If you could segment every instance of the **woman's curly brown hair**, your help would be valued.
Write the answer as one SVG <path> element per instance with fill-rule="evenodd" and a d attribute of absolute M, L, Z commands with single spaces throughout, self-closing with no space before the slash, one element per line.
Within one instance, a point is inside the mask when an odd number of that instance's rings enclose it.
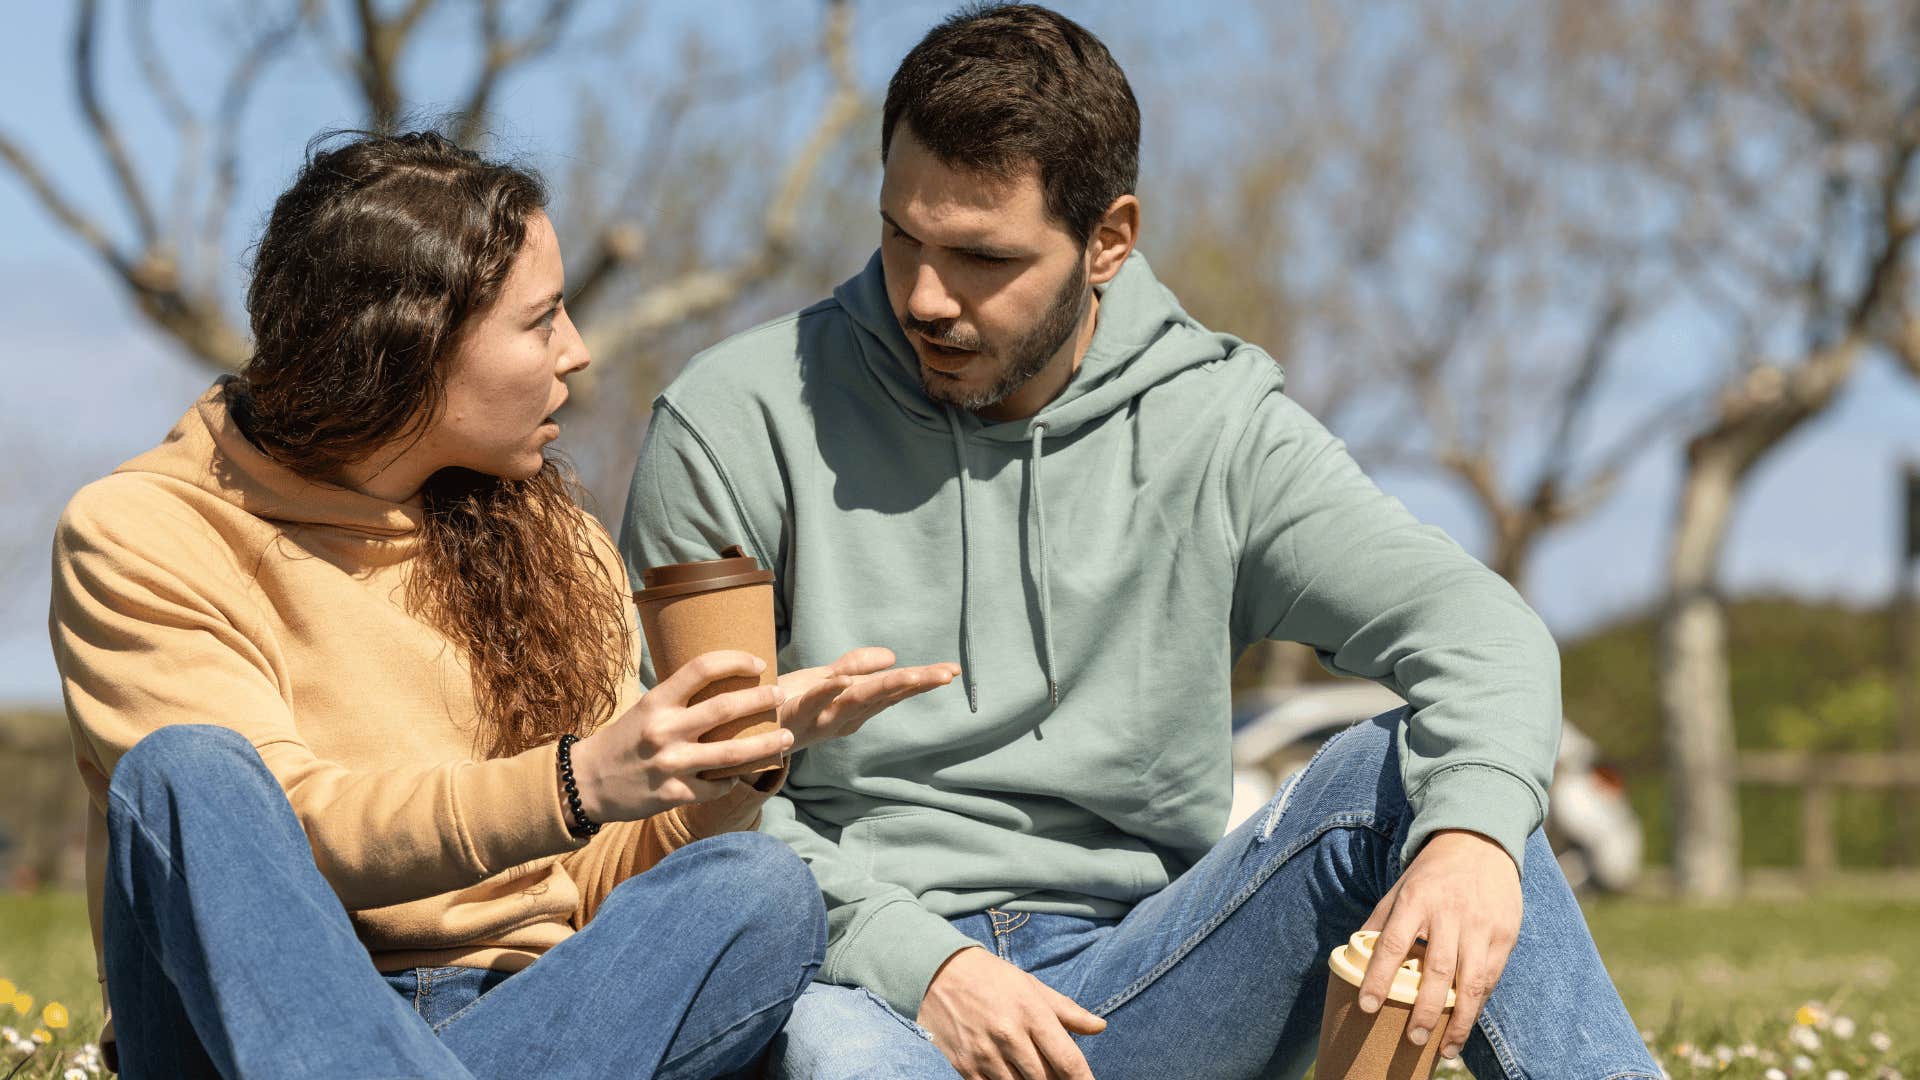
<path fill-rule="evenodd" d="M 296 180 L 277 201 L 257 249 L 247 300 L 255 350 L 246 368 L 225 385 L 226 400 L 237 424 L 265 453 L 305 477 L 326 481 L 396 440 L 418 437 L 444 404 L 444 364 L 463 326 L 493 304 L 547 195 L 539 178 L 524 169 L 488 161 L 437 134 L 332 133 L 315 140 Z M 632 654 L 626 599 L 596 544 L 570 470 L 551 453 L 538 474 L 519 481 L 458 469 L 441 470 L 421 490 L 425 522 L 405 593 L 412 609 L 466 651 L 480 723 L 477 750 L 488 756 L 510 755 L 570 733 L 583 734 L 612 716 Z"/>

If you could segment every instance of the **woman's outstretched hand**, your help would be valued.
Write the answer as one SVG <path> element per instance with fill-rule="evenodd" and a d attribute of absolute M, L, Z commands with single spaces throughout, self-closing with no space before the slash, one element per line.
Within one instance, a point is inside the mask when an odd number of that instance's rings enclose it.
<path fill-rule="evenodd" d="M 879 712 L 905 699 L 948 684 L 961 673 L 959 664 L 943 663 L 894 669 L 895 655 L 885 648 L 867 647 L 851 650 L 830 664 L 788 672 L 778 678 L 786 698 L 779 715 L 782 725 L 794 735 L 794 750 L 852 733 Z"/>
<path fill-rule="evenodd" d="M 794 745 L 794 734 L 782 729 L 750 737 L 703 743 L 700 736 L 718 725 L 780 707 L 786 696 L 780 683 L 720 694 L 692 706 L 687 701 L 716 680 L 733 677 L 755 677 L 765 670 L 765 662 L 746 652 L 722 651 L 700 655 L 657 684 L 634 707 L 574 745 L 571 752 L 583 810 L 591 820 L 601 823 L 645 818 L 673 807 L 716 799 L 733 788 L 735 779 L 703 780 L 698 775 L 705 771 L 776 760 Z"/>

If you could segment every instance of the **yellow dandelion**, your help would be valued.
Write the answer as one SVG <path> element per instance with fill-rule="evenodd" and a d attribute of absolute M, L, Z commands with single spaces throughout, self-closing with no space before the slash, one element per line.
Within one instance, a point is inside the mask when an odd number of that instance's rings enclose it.
<path fill-rule="evenodd" d="M 1795 1022 L 1803 1026 L 1810 1027 L 1821 1026 L 1826 1018 L 1825 1010 L 1815 1003 L 1807 1003 L 1798 1008 L 1794 1015 Z"/>
<path fill-rule="evenodd" d="M 34 1030 L 31 1036 L 33 1042 L 41 1044 L 46 1044 L 52 1040 L 52 1036 L 50 1032 L 43 1028 Z"/>
<path fill-rule="evenodd" d="M 17 991 L 15 985 L 9 980 L 4 978 L 0 978 L 0 1000 L 5 1000 L 10 1001 Z"/>
<path fill-rule="evenodd" d="M 49 1029 L 62 1029 L 68 1026 L 70 1018 L 68 1011 L 64 1005 L 55 1001 L 47 1003 L 42 1012 L 42 1021 Z"/>
<path fill-rule="evenodd" d="M 34 1006 L 35 1000 L 31 994 L 21 991 L 15 993 L 12 1003 L 15 1010 L 23 1016 L 27 1016 L 31 1014 Z"/>

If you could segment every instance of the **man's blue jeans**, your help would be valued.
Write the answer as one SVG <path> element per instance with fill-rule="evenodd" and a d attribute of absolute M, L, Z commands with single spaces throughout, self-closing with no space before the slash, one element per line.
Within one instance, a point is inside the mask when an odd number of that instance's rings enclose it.
<path fill-rule="evenodd" d="M 317 870 L 309 844 L 281 788 L 243 737 L 219 726 L 181 725 L 150 733 L 118 763 L 109 791 L 109 862 L 105 894 L 105 957 L 122 1073 L 129 1078 L 227 1075 L 251 1077 L 713 1077 L 751 1068 L 822 961 L 825 915 L 812 874 L 784 845 L 756 833 L 726 834 L 689 845 L 614 890 L 589 925 L 516 975 L 432 968 L 386 978 L 376 971 L 335 894 Z M 445 977 L 444 994 L 421 994 L 419 982 Z"/>
<path fill-rule="evenodd" d="M 1407 714 L 1404 709 L 1356 726 L 1331 740 L 1283 792 L 1177 880 L 1118 920 L 990 911 L 954 918 L 961 931 L 1109 1021 L 1104 1033 L 1075 1039 L 1100 1080 L 1240 1078 L 1301 1075 L 1316 1051 L 1331 950 L 1359 928 L 1402 871 L 1399 852 L 1411 820 L 1392 736 Z M 1601 1080 L 1660 1077 L 1597 954 L 1586 925 L 1542 832 L 1529 839 L 1522 881 L 1524 908 L 1519 940 L 1462 1054 L 1475 1077 Z M 955 1076 L 924 1031 L 861 989 L 815 983 L 801 998 L 773 1047 L 771 1077 L 801 1079 Z"/>

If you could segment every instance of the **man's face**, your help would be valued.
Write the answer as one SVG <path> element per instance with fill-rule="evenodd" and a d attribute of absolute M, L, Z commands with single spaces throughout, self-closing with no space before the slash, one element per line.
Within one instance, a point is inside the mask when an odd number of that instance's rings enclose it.
<path fill-rule="evenodd" d="M 1047 214 L 1037 165 L 1011 181 L 953 169 L 935 158 L 902 123 L 892 140 L 881 191 L 882 259 L 891 308 L 918 356 L 922 384 L 929 397 L 996 419 L 995 411 L 1042 373 L 1070 375 L 1074 349 L 1070 347 L 1091 300 L 1085 246 Z"/>

